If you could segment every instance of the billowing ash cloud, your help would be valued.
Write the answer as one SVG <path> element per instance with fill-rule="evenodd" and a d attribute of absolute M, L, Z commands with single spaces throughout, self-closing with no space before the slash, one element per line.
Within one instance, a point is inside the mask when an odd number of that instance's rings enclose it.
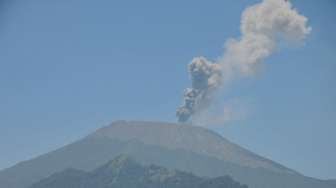
<path fill-rule="evenodd" d="M 226 43 L 224 54 L 215 62 L 212 62 L 203 57 L 194 58 L 189 65 L 189 72 L 192 83 L 192 88 L 187 88 L 184 94 L 184 100 L 183 105 L 179 107 L 176 114 L 179 122 L 186 122 L 192 117 L 200 115 L 202 111 L 208 108 L 213 101 L 215 92 L 219 90 L 228 81 L 236 77 L 253 74 L 261 65 L 264 60 L 273 53 L 280 41 L 293 42 L 297 42 L 302 41 L 311 30 L 307 25 L 307 18 L 301 15 L 294 9 L 289 1 L 283 0 L 263 0 L 262 2 L 249 7 L 242 13 L 240 30 L 242 35 L 239 39 L 229 39 Z"/>
<path fill-rule="evenodd" d="M 206 58 L 202 57 L 195 57 L 189 65 L 189 73 L 191 77 L 192 84 L 192 88 L 187 88 L 184 94 L 184 105 L 178 108 L 177 112 L 178 122 L 184 122 L 188 120 L 190 116 L 200 111 L 210 105 L 212 100 L 212 93 L 221 85 L 222 79 L 222 71 L 220 65 L 210 62 Z"/>

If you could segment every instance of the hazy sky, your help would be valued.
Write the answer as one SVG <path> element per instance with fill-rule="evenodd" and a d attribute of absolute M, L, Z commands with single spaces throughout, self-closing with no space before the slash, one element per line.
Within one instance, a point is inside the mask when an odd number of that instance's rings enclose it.
<path fill-rule="evenodd" d="M 228 37 L 239 37 L 240 15 L 244 8 L 259 1 L 254 0 L 226 1 L 221 0 L 207 1 L 188 1 L 172 0 L 168 1 L 146 0 L 142 1 L 114 0 L 87 1 L 83 0 L 1 0 L 0 5 L 0 169 L 49 151 L 78 139 L 98 128 L 118 119 L 135 120 L 151 120 L 176 121 L 175 114 L 176 107 L 181 103 L 183 89 L 190 84 L 186 67 L 194 56 L 203 55 L 214 59 L 222 54 L 224 43 Z M 309 24 L 314 28 L 304 44 L 289 47 L 284 44 L 278 52 L 266 60 L 265 65 L 258 75 L 252 78 L 236 81 L 220 95 L 220 100 L 243 108 L 244 114 L 234 120 L 212 128 L 231 140 L 261 155 L 281 163 L 306 175 L 321 178 L 336 178 L 336 49 L 336 0 L 292 0 L 299 12 L 309 18 Z"/>

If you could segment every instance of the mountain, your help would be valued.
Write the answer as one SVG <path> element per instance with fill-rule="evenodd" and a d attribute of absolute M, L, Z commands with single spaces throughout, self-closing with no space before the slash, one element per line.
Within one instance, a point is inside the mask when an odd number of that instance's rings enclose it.
<path fill-rule="evenodd" d="M 72 169 L 68 169 L 58 173 L 54 174 L 47 178 L 42 180 L 34 184 L 29 188 L 106 188 L 173 188 L 247 188 L 247 185 L 241 185 L 230 178 L 229 176 L 213 178 L 204 178 L 198 177 L 192 174 L 176 170 L 169 170 L 163 167 L 154 165 L 146 166 L 142 166 L 126 156 L 122 155 L 117 157 L 113 160 L 90 172 L 88 172 Z"/>
<path fill-rule="evenodd" d="M 147 145 L 158 146 L 169 149 L 174 150 L 178 149 L 193 152 L 207 156 L 214 157 L 226 161 L 248 167 L 257 168 L 264 168 L 276 172 L 297 174 L 298 173 L 281 165 L 259 156 L 237 145 L 232 143 L 213 131 L 208 130 L 201 127 L 197 127 L 175 124 L 152 122 L 132 122 L 118 121 L 107 127 L 101 129 L 89 136 L 96 138 L 104 138 L 115 139 L 126 142 L 134 140 L 138 141 Z"/>
<path fill-rule="evenodd" d="M 190 172 L 198 176 L 215 177 L 229 175 L 236 180 L 253 188 L 330 188 L 335 187 L 329 182 L 307 177 L 296 172 L 277 163 L 253 153 L 231 142 L 214 132 L 204 128 L 187 125 L 157 122 L 117 121 L 106 127 L 102 128 L 80 140 L 59 149 L 38 157 L 34 159 L 22 162 L 10 168 L 0 171 L 0 187 L 9 188 L 26 188 L 33 183 L 45 178 L 55 173 L 71 168 L 87 171 L 91 171 L 102 165 L 121 154 L 125 154 L 137 160 L 143 165 L 153 164 L 165 167 L 169 169 L 178 169 L 183 171 Z"/>

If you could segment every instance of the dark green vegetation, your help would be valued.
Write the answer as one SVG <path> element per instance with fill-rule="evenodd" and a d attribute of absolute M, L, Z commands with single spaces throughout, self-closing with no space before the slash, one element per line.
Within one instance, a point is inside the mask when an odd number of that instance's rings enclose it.
<path fill-rule="evenodd" d="M 259 156 L 237 145 L 232 143 L 219 135 L 213 132 L 203 128 L 184 125 L 154 122 L 132 122 L 118 121 L 107 127 L 101 129 L 83 139 L 52 152 L 46 154 L 31 160 L 20 163 L 10 168 L 0 172 L 0 188 L 25 188 L 55 173 L 71 168 L 87 171 L 91 171 L 104 164 L 121 154 L 125 154 L 135 159 L 145 165 L 154 164 L 170 169 L 177 169 L 187 172 L 191 172 L 197 176 L 215 177 L 229 175 L 239 182 L 247 185 L 251 188 L 336 188 L 333 184 L 329 182 L 307 177 L 272 161 Z"/>
<path fill-rule="evenodd" d="M 70 169 L 65 170 L 59 173 L 57 173 L 31 186 L 31 188 L 248 188 L 244 185 L 241 185 L 233 180 L 229 176 L 214 178 L 203 178 L 195 176 L 191 173 L 187 173 L 175 170 L 169 170 L 165 168 L 154 165 L 146 166 L 142 166 L 126 156 L 118 156 L 117 158 L 96 169 L 91 172 L 86 172 L 78 170 Z"/>

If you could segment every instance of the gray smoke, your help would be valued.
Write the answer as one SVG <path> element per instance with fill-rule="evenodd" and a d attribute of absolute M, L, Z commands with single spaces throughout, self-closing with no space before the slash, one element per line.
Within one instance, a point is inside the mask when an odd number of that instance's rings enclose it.
<path fill-rule="evenodd" d="M 189 73 L 191 77 L 192 84 L 192 88 L 187 88 L 184 94 L 184 105 L 178 108 L 177 112 L 178 122 L 184 122 L 188 120 L 190 116 L 200 111 L 210 105 L 212 100 L 212 95 L 215 90 L 221 85 L 222 79 L 222 71 L 220 65 L 210 62 L 206 58 L 202 57 L 195 57 L 189 65 Z"/>
<path fill-rule="evenodd" d="M 262 2 L 248 7 L 242 14 L 240 27 L 242 36 L 238 39 L 229 39 L 226 43 L 224 54 L 215 62 L 212 62 L 203 57 L 194 58 L 189 65 L 189 72 L 192 83 L 192 88 L 187 88 L 184 94 L 183 105 L 177 109 L 178 122 L 186 122 L 191 118 L 199 115 L 210 106 L 214 99 L 214 94 L 230 80 L 236 77 L 254 74 L 261 65 L 263 61 L 273 53 L 280 41 L 293 42 L 297 42 L 302 41 L 311 30 L 307 25 L 307 18 L 301 15 L 294 9 L 289 1 L 283 0 L 263 0 Z"/>

